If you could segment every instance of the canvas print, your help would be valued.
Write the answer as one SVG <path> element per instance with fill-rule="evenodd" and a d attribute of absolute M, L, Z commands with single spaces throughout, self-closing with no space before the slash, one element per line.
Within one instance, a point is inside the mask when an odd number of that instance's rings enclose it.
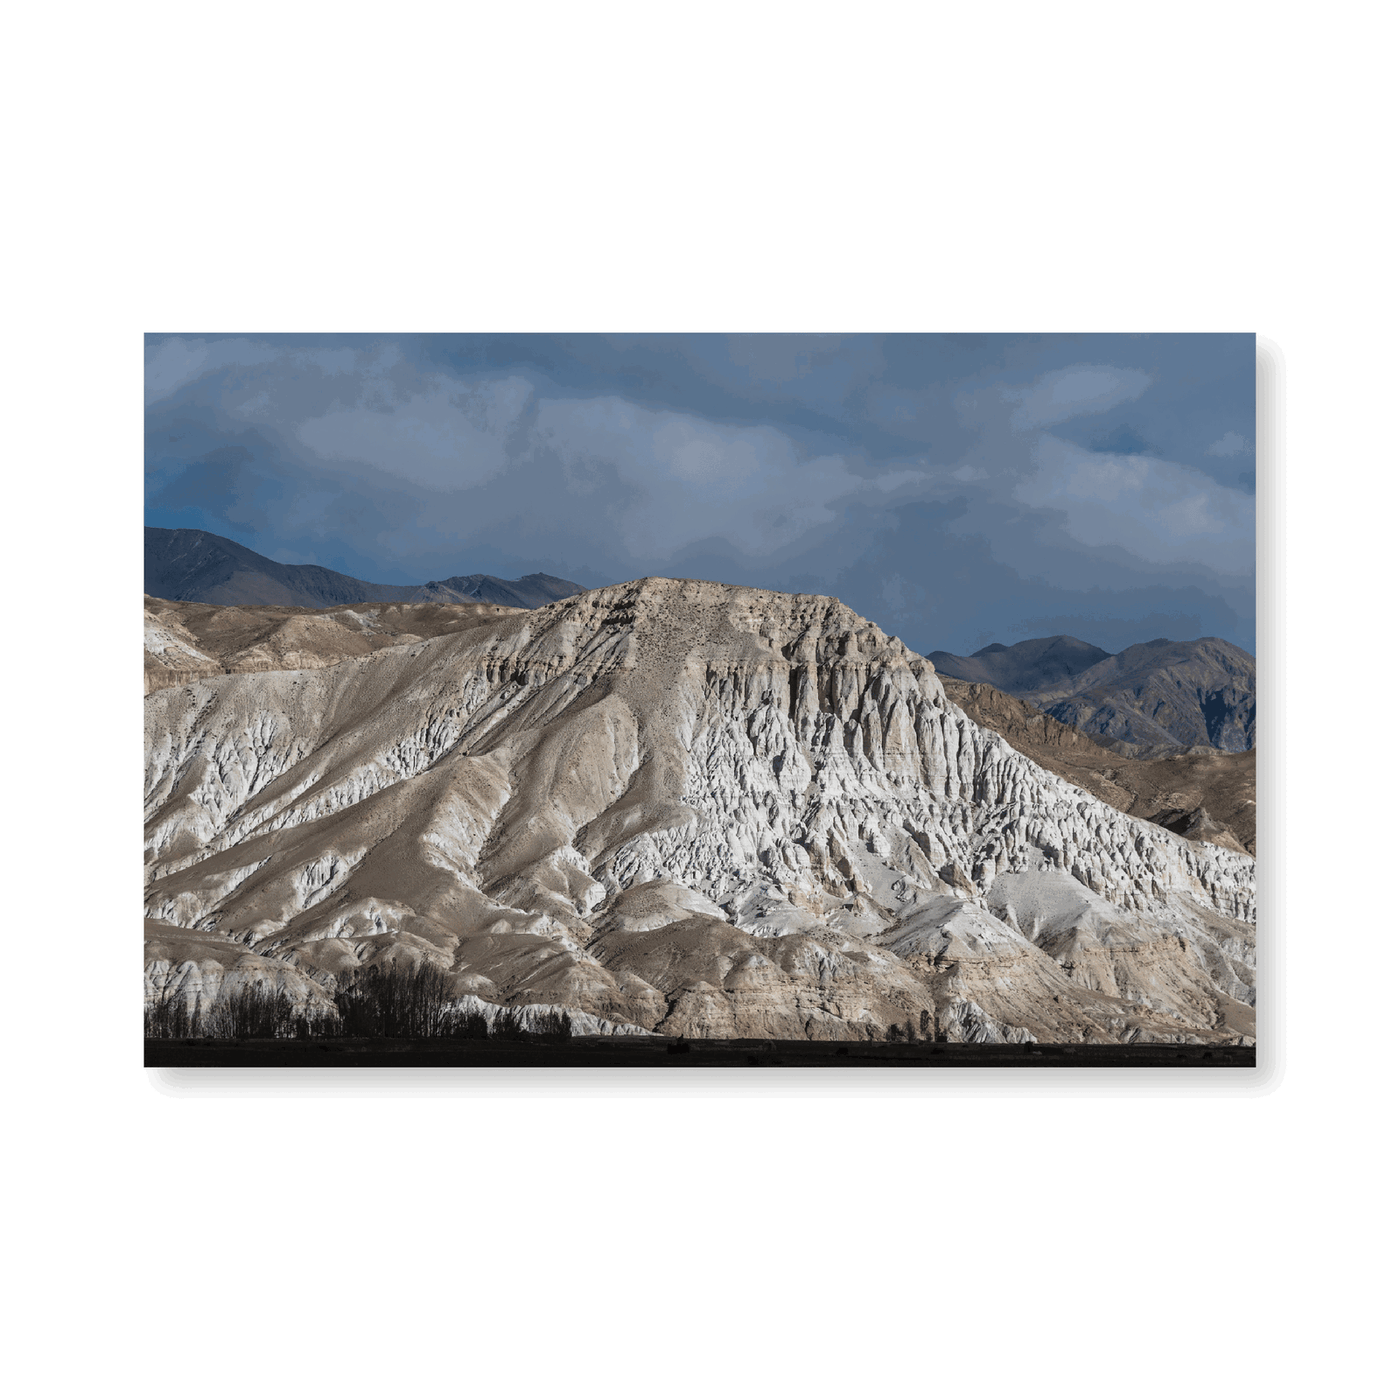
<path fill-rule="evenodd" d="M 1255 1053 L 1255 347 L 1253 335 L 167 334 L 145 338 L 145 1055 L 155 1065 L 802 1065 L 1253 1065 Z"/>

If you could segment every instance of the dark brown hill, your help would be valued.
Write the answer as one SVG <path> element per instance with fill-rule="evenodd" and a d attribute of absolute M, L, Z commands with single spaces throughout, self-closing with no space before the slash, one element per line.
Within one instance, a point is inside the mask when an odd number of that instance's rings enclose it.
<path fill-rule="evenodd" d="M 145 527 L 145 594 L 164 599 L 226 605 L 262 605 L 321 608 L 370 602 L 429 603 L 481 602 L 508 607 L 535 608 L 582 591 L 581 585 L 540 572 L 510 581 L 478 573 L 420 585 L 387 585 L 362 580 L 315 565 L 281 564 L 227 538 L 204 531 Z"/>

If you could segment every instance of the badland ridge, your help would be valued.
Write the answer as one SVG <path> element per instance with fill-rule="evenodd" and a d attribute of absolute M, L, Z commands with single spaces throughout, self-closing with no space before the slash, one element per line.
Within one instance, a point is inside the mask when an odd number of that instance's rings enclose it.
<path fill-rule="evenodd" d="M 527 611 L 485 601 L 245 608 L 147 598 L 147 995 L 208 999 L 257 981 L 313 1005 L 369 964 L 436 964 L 461 1000 L 532 1016 L 567 1007 L 578 1029 L 727 1037 L 870 1039 L 897 1027 L 950 1040 L 1239 1043 L 1253 1038 L 1254 866 L 1247 852 L 1131 816 L 1033 759 L 961 706 L 931 664 L 834 599 L 656 577 L 575 594 Z"/>

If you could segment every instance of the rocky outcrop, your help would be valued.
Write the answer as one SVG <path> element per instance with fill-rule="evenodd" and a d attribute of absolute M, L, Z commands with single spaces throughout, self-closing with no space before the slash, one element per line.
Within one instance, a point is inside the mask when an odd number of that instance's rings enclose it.
<path fill-rule="evenodd" d="M 225 668 L 220 659 L 204 649 L 199 640 L 184 624 L 178 613 L 162 607 L 160 601 L 147 598 L 145 602 L 144 645 L 145 693 L 172 685 L 181 685 L 206 676 L 222 674 Z"/>
<path fill-rule="evenodd" d="M 932 666 L 833 599 L 649 578 L 312 669 L 209 676 L 147 697 L 148 916 L 284 965 L 322 988 L 369 962 L 431 960 L 450 972 L 457 993 L 500 1006 L 562 1006 L 603 1021 L 692 1036 L 871 1038 L 901 1027 L 958 1040 L 1235 1040 L 1252 1035 L 1253 860 L 1126 816 L 1038 766 L 951 703 Z"/>

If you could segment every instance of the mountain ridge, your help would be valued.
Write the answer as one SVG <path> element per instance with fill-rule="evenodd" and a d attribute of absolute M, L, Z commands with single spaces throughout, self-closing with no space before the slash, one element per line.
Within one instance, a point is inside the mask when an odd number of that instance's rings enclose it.
<path fill-rule="evenodd" d="M 479 602 L 532 609 L 584 590 L 580 585 L 541 572 L 510 581 L 483 574 L 463 575 L 419 585 L 376 584 L 316 565 L 281 564 L 230 539 L 206 531 L 145 526 L 145 594 L 172 601 L 230 605 L 252 604 L 320 608 L 366 603 Z"/>
<path fill-rule="evenodd" d="M 212 998 L 235 986 L 267 982 L 311 1003 L 368 964 L 433 962 L 449 976 L 455 994 L 502 1006 L 557 1006 L 669 1036 L 877 1039 L 909 1024 L 957 1041 L 1236 1043 L 1253 1038 L 1253 860 L 1127 816 L 1037 765 L 953 704 L 931 664 L 834 599 L 683 580 L 645 579 L 582 593 L 532 611 L 483 616 L 472 627 L 306 669 L 209 676 L 147 696 L 147 913 L 158 936 L 146 968 L 149 997 Z"/>
<path fill-rule="evenodd" d="M 1254 853 L 1254 761 L 1252 751 L 1237 755 L 1207 747 L 1135 746 L 1069 727 L 1026 702 L 988 686 L 944 676 L 940 678 L 947 695 L 977 723 L 1001 735 L 1014 749 L 1118 810 L 1230 848 Z M 390 647 L 412 645 L 433 637 L 469 631 L 510 611 L 500 606 L 474 602 L 366 605 L 319 610 L 254 605 L 224 606 L 145 599 L 145 687 L 147 693 L 215 675 L 281 670 L 317 669 Z"/>
<path fill-rule="evenodd" d="M 1111 653 L 1067 635 L 1061 634 L 1052 637 L 1032 639 L 1010 646 L 994 643 L 966 658 L 944 651 L 932 651 L 927 656 L 941 672 L 963 681 L 989 685 L 1011 694 L 1037 689 L 1075 675 L 1110 657 Z"/>
<path fill-rule="evenodd" d="M 942 651 L 928 654 L 941 673 L 967 683 L 987 685 L 1029 703 L 1063 723 L 1104 740 L 1154 748 L 1168 746 L 1205 746 L 1232 753 L 1253 749 L 1256 739 L 1256 662 L 1250 654 L 1223 639 L 1208 637 L 1178 643 L 1165 638 L 1132 645 L 1113 655 L 1071 637 L 1057 636 L 1002 647 L 996 644 L 966 658 Z"/>

